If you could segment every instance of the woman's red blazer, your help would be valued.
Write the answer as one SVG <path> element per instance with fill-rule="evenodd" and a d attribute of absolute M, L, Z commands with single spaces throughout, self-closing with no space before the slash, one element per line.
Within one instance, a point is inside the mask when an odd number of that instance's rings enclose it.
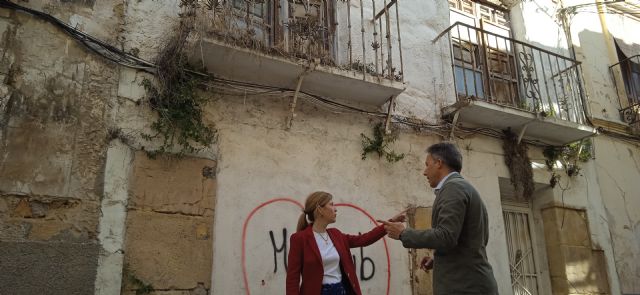
<path fill-rule="evenodd" d="M 324 272 L 322 260 L 311 226 L 309 226 L 303 230 L 295 233 L 290 238 L 290 250 L 288 256 L 288 262 L 286 284 L 286 295 L 319 295 L 321 291 Z M 344 282 L 350 284 L 352 289 L 356 295 L 361 295 L 361 291 L 355 269 L 349 249 L 352 248 L 367 246 L 379 240 L 386 234 L 383 224 L 364 234 L 358 235 L 352 235 L 344 234 L 337 229 L 333 228 L 326 229 L 340 257 L 340 263 L 343 274 Z"/>

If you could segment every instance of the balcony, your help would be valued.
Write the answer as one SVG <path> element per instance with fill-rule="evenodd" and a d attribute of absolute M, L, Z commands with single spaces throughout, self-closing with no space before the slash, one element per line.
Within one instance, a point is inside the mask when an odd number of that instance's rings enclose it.
<path fill-rule="evenodd" d="M 617 88 L 620 114 L 623 121 L 634 127 L 640 127 L 640 55 L 636 55 L 625 59 L 609 67 Z"/>
<path fill-rule="evenodd" d="M 230 0 L 226 1 L 216 1 L 204 16 L 204 39 L 193 55 L 198 63 L 204 64 L 208 71 L 230 79 L 289 89 L 298 89 L 304 92 L 325 97 L 379 106 L 404 91 L 400 30 L 396 0 L 370 1 L 355 8 L 348 1 L 326 0 Z M 370 17 L 364 17 L 365 9 Z"/>
<path fill-rule="evenodd" d="M 446 36 L 450 45 L 452 69 L 456 92 L 456 103 L 442 109 L 444 117 L 455 119 L 457 123 L 470 127 L 486 127 L 504 130 L 510 128 L 526 139 L 552 145 L 564 145 L 596 134 L 596 129 L 587 125 L 583 107 L 584 95 L 579 62 L 538 47 L 485 30 L 457 22 L 441 33 L 433 42 Z"/>

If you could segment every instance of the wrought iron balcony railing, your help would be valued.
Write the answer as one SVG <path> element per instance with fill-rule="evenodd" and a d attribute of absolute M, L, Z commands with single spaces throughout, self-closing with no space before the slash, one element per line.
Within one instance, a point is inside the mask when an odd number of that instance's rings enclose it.
<path fill-rule="evenodd" d="M 529 112 L 581 124 L 585 123 L 584 98 L 580 63 L 575 60 L 520 41 L 462 23 L 457 22 L 441 33 L 436 40 L 446 35 L 450 43 L 452 68 L 454 77 L 457 99 L 469 99 L 480 100 Z"/>
<path fill-rule="evenodd" d="M 623 121 L 629 124 L 635 124 L 640 122 L 640 55 L 636 55 L 625 59 L 611 66 L 610 69 L 612 75 L 618 92 L 619 106 L 619 110 Z M 618 85 L 623 85 L 624 89 L 618 88 Z"/>
<path fill-rule="evenodd" d="M 259 51 L 266 54 L 295 59 L 311 61 L 321 64 L 361 73 L 363 78 L 367 76 L 383 78 L 393 81 L 403 81 L 403 67 L 397 0 L 359 0 L 359 8 L 351 7 L 351 1 L 337 0 L 224 0 L 212 2 L 206 18 L 205 33 L 229 44 Z"/>

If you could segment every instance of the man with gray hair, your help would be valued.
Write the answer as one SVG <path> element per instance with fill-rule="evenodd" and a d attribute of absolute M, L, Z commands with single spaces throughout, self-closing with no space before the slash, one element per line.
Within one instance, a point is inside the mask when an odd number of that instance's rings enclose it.
<path fill-rule="evenodd" d="M 489 227 L 487 210 L 479 194 L 472 185 L 459 174 L 462 168 L 462 156 L 454 144 L 443 142 L 428 147 L 424 173 L 431 187 L 435 189 L 436 197 L 433 204 L 432 213 L 432 229 L 418 230 L 405 227 L 403 223 L 383 221 L 389 237 L 402 241 L 404 248 L 424 248 L 435 249 L 434 258 L 425 257 L 420 265 L 425 271 L 433 267 L 433 294 L 437 295 L 450 294 L 476 294 L 489 295 L 498 294 L 496 283 L 491 266 L 488 262 L 486 254 L 486 247 L 489 235 Z"/>

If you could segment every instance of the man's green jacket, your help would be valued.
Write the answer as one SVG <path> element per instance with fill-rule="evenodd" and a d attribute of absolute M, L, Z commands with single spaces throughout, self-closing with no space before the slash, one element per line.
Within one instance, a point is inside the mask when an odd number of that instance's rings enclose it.
<path fill-rule="evenodd" d="M 487 295 L 498 294 L 497 287 L 491 266 L 488 262 L 486 254 L 486 247 L 489 235 L 489 227 L 487 210 L 479 194 L 472 185 L 456 172 L 448 177 L 440 189 L 436 191 L 436 196 L 432 210 L 432 228 L 427 230 L 405 229 L 399 237 L 405 248 L 424 248 L 435 249 L 433 272 L 433 287 L 434 295 L 478 294 Z"/>

